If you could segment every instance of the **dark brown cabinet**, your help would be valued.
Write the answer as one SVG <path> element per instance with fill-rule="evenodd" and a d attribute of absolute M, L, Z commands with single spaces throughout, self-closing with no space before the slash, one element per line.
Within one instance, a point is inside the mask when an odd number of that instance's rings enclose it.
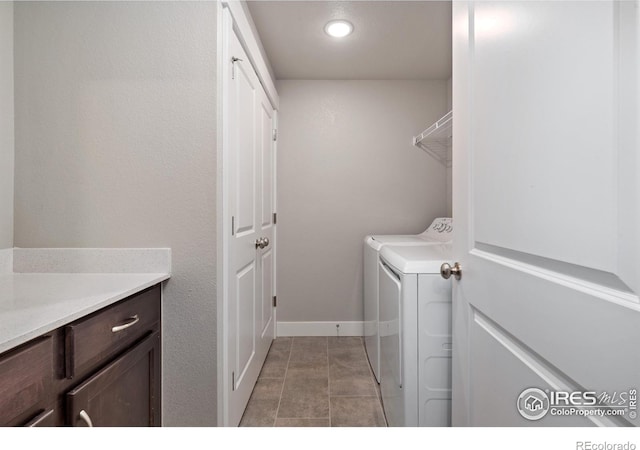
<path fill-rule="evenodd" d="M 152 287 L 0 355 L 0 426 L 137 426 L 160 426 L 161 363 L 160 285 Z"/>

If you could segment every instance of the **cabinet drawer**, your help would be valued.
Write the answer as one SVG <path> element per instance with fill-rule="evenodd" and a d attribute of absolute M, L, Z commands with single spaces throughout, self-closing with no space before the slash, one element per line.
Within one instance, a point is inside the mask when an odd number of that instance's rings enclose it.
<path fill-rule="evenodd" d="M 50 403 L 53 375 L 53 362 L 52 339 L 48 337 L 43 337 L 9 352 L 0 357 L 0 426 L 23 424 L 43 409 Z"/>
<path fill-rule="evenodd" d="M 26 427 L 53 427 L 56 425 L 55 418 L 55 411 L 52 409 L 48 409 L 39 414 L 24 425 Z"/>
<path fill-rule="evenodd" d="M 90 369 L 116 354 L 158 326 L 160 318 L 160 286 L 158 285 L 133 297 L 99 311 L 88 317 L 73 323 L 65 327 L 65 371 L 67 378 L 80 376 Z"/>

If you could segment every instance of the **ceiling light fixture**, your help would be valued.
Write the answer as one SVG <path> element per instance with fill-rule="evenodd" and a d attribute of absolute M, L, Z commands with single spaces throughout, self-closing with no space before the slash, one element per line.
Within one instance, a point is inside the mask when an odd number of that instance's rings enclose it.
<path fill-rule="evenodd" d="M 352 24 L 345 20 L 332 20 L 325 25 L 324 30 L 327 34 L 333 37 L 340 38 L 345 37 L 352 33 L 354 28 Z"/>

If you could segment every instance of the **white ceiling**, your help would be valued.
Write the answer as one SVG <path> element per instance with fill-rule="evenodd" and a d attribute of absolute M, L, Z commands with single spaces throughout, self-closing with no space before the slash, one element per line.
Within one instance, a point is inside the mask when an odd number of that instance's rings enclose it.
<path fill-rule="evenodd" d="M 277 79 L 448 79 L 451 75 L 451 2 L 427 1 L 283 1 L 261 0 L 247 2 L 249 8 L 267 55 Z M 333 19 L 346 19 L 354 24 L 354 33 L 340 40 L 330 37 L 322 31 L 326 23 Z"/>

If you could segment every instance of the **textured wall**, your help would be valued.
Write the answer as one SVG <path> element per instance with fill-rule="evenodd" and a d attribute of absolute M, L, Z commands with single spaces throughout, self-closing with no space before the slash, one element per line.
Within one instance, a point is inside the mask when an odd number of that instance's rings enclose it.
<path fill-rule="evenodd" d="M 13 248 L 14 196 L 14 107 L 13 56 L 13 2 L 0 2 L 0 249 Z"/>
<path fill-rule="evenodd" d="M 22 247 L 172 247 L 173 275 L 166 286 L 163 307 L 163 417 L 165 425 L 216 425 L 216 16 L 218 2 L 20 2 L 15 5 L 16 176 L 15 245 Z"/>
<path fill-rule="evenodd" d="M 362 244 L 366 234 L 410 234 L 422 232 L 434 218 L 446 213 L 446 172 L 445 167 L 411 144 L 413 137 L 445 113 L 447 100 L 446 81 L 319 81 L 287 80 L 276 83 L 280 98 L 277 176 L 278 180 L 278 321 L 363 321 L 363 287 Z"/>

